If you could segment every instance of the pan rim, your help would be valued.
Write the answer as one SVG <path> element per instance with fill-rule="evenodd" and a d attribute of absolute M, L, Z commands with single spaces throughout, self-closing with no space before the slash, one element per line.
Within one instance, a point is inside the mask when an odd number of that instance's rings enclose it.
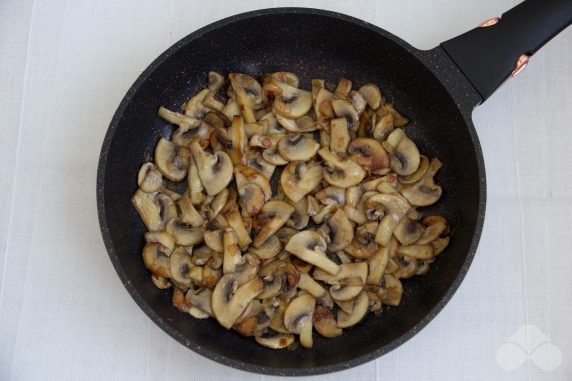
<path fill-rule="evenodd" d="M 118 125 L 125 110 L 140 87 L 163 62 L 182 47 L 205 34 L 228 24 L 256 17 L 278 14 L 299 14 L 324 16 L 351 23 L 368 29 L 398 44 L 416 58 L 435 75 L 447 91 L 451 92 L 451 84 L 444 83 L 443 77 L 452 73 L 444 73 L 422 59 L 428 51 L 418 50 L 402 39 L 374 25 L 354 17 L 331 11 L 312 8 L 288 7 L 262 9 L 230 16 L 202 27 L 178 41 L 156 58 L 138 77 L 128 90 L 114 114 L 103 141 L 98 164 L 96 185 L 98 217 L 103 241 L 113 266 L 125 288 L 136 303 L 151 320 L 178 342 L 209 360 L 241 370 L 263 374 L 282 376 L 305 376 L 329 373 L 348 369 L 376 359 L 405 343 L 428 324 L 444 307 L 452 298 L 466 275 L 475 255 L 484 224 L 486 197 L 486 179 L 483 154 L 479 140 L 471 119 L 472 105 L 457 104 L 470 135 L 475 150 L 480 181 L 478 209 L 475 230 L 467 256 L 459 272 L 444 296 L 414 327 L 392 342 L 366 354 L 335 364 L 306 368 L 285 368 L 246 363 L 212 351 L 187 339 L 158 315 L 130 281 L 120 262 L 119 257 L 112 243 L 105 205 L 105 176 L 109 149 Z M 456 100 L 455 96 L 451 94 L 452 99 Z"/>

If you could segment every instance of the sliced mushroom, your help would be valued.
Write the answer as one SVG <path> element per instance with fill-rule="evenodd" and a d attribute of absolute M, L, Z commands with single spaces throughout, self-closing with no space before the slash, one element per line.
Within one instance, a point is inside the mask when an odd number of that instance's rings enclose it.
<path fill-rule="evenodd" d="M 328 252 L 336 252 L 344 249 L 349 246 L 354 238 L 354 228 L 342 209 L 339 209 L 318 229 L 327 236 L 326 242 L 328 242 Z"/>
<path fill-rule="evenodd" d="M 232 87 L 236 94 L 236 100 L 242 112 L 244 119 L 247 123 L 253 123 L 257 121 L 254 114 L 254 107 L 261 102 L 261 98 L 262 90 L 260 84 L 253 78 L 244 74 L 234 73 L 230 73 L 229 77 Z"/>
<path fill-rule="evenodd" d="M 224 213 L 224 214 L 229 224 L 229 226 L 235 231 L 238 242 L 239 248 L 242 250 L 246 248 L 252 241 L 252 240 L 247 229 L 235 203 L 234 204 L 235 206 L 228 211 Z"/>
<path fill-rule="evenodd" d="M 197 142 L 193 142 L 191 145 L 191 150 L 193 158 L 196 164 L 201 181 L 208 195 L 214 196 L 227 187 L 232 179 L 233 173 L 233 168 L 231 158 L 224 152 L 218 151 L 213 154 L 205 152 Z"/>
<path fill-rule="evenodd" d="M 147 243 L 155 242 L 159 243 L 166 249 L 170 252 L 172 252 L 175 246 L 175 239 L 172 235 L 165 231 L 154 231 L 150 232 L 145 232 L 145 239 Z"/>
<path fill-rule="evenodd" d="M 287 161 L 306 161 L 315 156 L 320 146 L 317 142 L 314 141 L 312 137 L 301 134 L 288 134 L 279 141 L 277 148 L 280 155 Z"/>
<path fill-rule="evenodd" d="M 252 168 L 258 171 L 263 175 L 269 180 L 270 180 L 275 170 L 276 166 L 272 164 L 265 160 L 260 152 L 254 152 L 252 151 L 247 154 L 247 165 Z"/>
<path fill-rule="evenodd" d="M 186 303 L 185 293 L 182 289 L 178 287 L 174 287 L 172 297 L 172 305 L 182 312 L 189 313 L 190 306 Z"/>
<path fill-rule="evenodd" d="M 176 202 L 180 212 L 180 218 L 182 222 L 190 225 L 193 227 L 198 227 L 203 226 L 204 220 L 200 213 L 196 209 L 192 203 L 188 191 Z"/>
<path fill-rule="evenodd" d="M 279 254 L 282 249 L 282 245 L 279 238 L 275 235 L 273 235 L 267 240 L 259 248 L 251 247 L 249 250 L 249 252 L 253 253 L 261 259 L 269 259 L 274 257 Z"/>
<path fill-rule="evenodd" d="M 276 118 L 277 121 L 286 131 L 294 133 L 300 133 L 316 131 L 319 127 L 313 118 L 309 116 L 305 116 L 301 118 L 295 119 L 290 119 L 277 113 Z"/>
<path fill-rule="evenodd" d="M 208 203 L 208 215 L 209 219 L 214 219 L 220 213 L 227 203 L 229 198 L 230 193 L 228 189 L 223 189 L 215 196 L 211 199 L 213 200 Z"/>
<path fill-rule="evenodd" d="M 441 253 L 442 253 L 444 249 L 448 246 L 450 239 L 449 237 L 445 237 L 443 238 L 439 238 L 434 241 L 431 243 L 433 247 L 434 251 L 434 256 L 436 256 Z"/>
<path fill-rule="evenodd" d="M 332 153 L 338 154 L 343 157 L 346 155 L 348 146 L 350 143 L 350 136 L 347 121 L 345 118 L 338 118 L 330 120 L 330 140 L 329 147 Z"/>
<path fill-rule="evenodd" d="M 362 284 L 365 284 L 367 277 L 368 266 L 366 262 L 353 262 L 339 265 L 339 272 L 335 274 L 328 273 L 322 269 L 315 269 L 313 273 L 314 279 L 324 282 L 328 284 L 333 285 L 340 282 L 345 279 L 356 278 L 360 278 Z"/>
<path fill-rule="evenodd" d="M 194 160 L 190 158 L 190 164 L 188 172 L 188 189 L 190 200 L 193 205 L 197 205 L 204 201 L 205 196 L 203 192 L 204 187 L 203 186 L 199 174 L 197 166 Z"/>
<path fill-rule="evenodd" d="M 403 293 L 403 288 L 402 284 L 399 279 L 394 276 L 390 274 L 384 274 L 384 290 L 382 296 L 383 303 L 393 306 L 397 306 L 400 304 Z"/>
<path fill-rule="evenodd" d="M 374 255 L 368 259 L 368 263 L 369 269 L 367 278 L 366 283 L 370 285 L 380 285 L 382 281 L 383 277 L 389 258 L 389 249 L 386 247 L 380 247 L 378 251 Z"/>
<path fill-rule="evenodd" d="M 231 145 L 230 149 L 227 146 L 227 152 L 232 161 L 234 165 L 242 164 L 246 164 L 246 154 L 248 147 L 248 143 L 244 128 L 243 118 L 239 116 L 235 116 L 233 119 L 232 124 L 227 131 L 228 138 L 230 139 Z"/>
<path fill-rule="evenodd" d="M 171 198 L 164 194 L 160 193 L 146 193 L 139 189 L 138 189 L 133 196 L 131 200 L 134 207 L 138 213 L 141 219 L 149 231 L 164 230 L 165 224 L 169 219 L 177 217 L 176 207 Z"/>
<path fill-rule="evenodd" d="M 356 109 L 350 101 L 343 99 L 336 99 L 330 102 L 335 114 L 337 118 L 345 118 L 347 126 L 347 128 L 351 131 L 357 132 L 359 125 L 359 115 Z"/>
<path fill-rule="evenodd" d="M 351 186 L 359 184 L 363 180 L 366 175 L 366 172 L 363 168 L 353 161 L 349 160 L 343 160 L 326 148 L 322 148 L 317 152 L 325 161 L 325 166 L 323 170 L 323 177 L 329 184 L 343 188 L 347 188 Z"/>
<path fill-rule="evenodd" d="M 329 120 L 335 117 L 334 111 L 332 107 L 332 102 L 335 98 L 335 94 L 329 91 L 322 86 L 317 92 L 314 102 L 314 108 L 318 123 L 323 129 L 328 130 L 329 128 Z"/>
<path fill-rule="evenodd" d="M 398 255 L 394 258 L 394 260 L 398 267 L 398 269 L 392 273 L 396 278 L 401 279 L 401 278 L 406 279 L 410 278 L 416 274 L 418 267 L 417 263 L 418 261 L 414 258 L 408 256 Z"/>
<path fill-rule="evenodd" d="M 387 114 L 391 114 L 394 122 L 395 127 L 402 127 L 408 123 L 408 119 L 398 112 L 391 103 L 383 103 L 381 108 L 377 110 L 377 112 L 379 116 L 383 116 Z"/>
<path fill-rule="evenodd" d="M 253 246 L 259 248 L 279 229 L 286 223 L 294 211 L 294 207 L 284 201 L 272 200 L 265 203 L 260 213 L 256 217 L 257 223 L 260 227 L 259 231 L 254 239 Z"/>
<path fill-rule="evenodd" d="M 315 163 L 307 163 L 299 161 L 301 162 L 290 162 L 284 169 L 280 178 L 280 183 L 284 193 L 292 202 L 297 203 L 316 187 L 320 182 L 322 178 L 322 170 L 321 166 Z"/>
<path fill-rule="evenodd" d="M 312 338 L 312 319 L 315 307 L 315 301 L 314 297 L 308 294 L 305 294 L 293 299 L 286 308 L 284 315 L 284 325 L 291 333 L 300 334 L 300 341 L 302 345 L 307 348 L 311 348 L 313 343 Z"/>
<path fill-rule="evenodd" d="M 184 223 L 177 218 L 174 218 L 167 222 L 165 227 L 167 232 L 171 234 L 175 239 L 177 245 L 185 246 L 189 246 L 198 244 L 203 242 L 203 235 L 204 233 L 202 228 L 195 228 L 190 225 Z"/>
<path fill-rule="evenodd" d="M 423 226 L 416 221 L 409 218 L 410 217 L 404 216 L 395 228 L 393 233 L 399 242 L 403 245 L 409 245 L 417 241 L 421 237 L 424 232 Z"/>
<path fill-rule="evenodd" d="M 312 106 L 312 97 L 310 92 L 290 85 L 284 82 L 271 78 L 268 85 L 265 85 L 264 88 L 272 92 L 275 96 L 273 108 L 277 113 L 287 118 L 296 119 L 302 117 L 309 111 Z"/>
<path fill-rule="evenodd" d="M 391 169 L 395 171 L 398 175 L 405 176 L 413 174 L 418 169 L 420 162 L 420 153 L 415 143 L 408 137 L 407 137 L 402 129 L 394 130 L 388 137 L 387 140 L 383 143 L 385 147 L 391 155 L 390 164 Z"/>
<path fill-rule="evenodd" d="M 415 183 L 421 179 L 425 174 L 429 166 L 429 160 L 425 155 L 420 155 L 420 163 L 417 169 L 413 174 L 406 176 L 398 176 L 399 182 L 407 185 Z"/>
<path fill-rule="evenodd" d="M 288 292 L 294 288 L 296 288 L 300 280 L 300 274 L 293 265 L 284 263 L 276 268 L 276 269 L 273 273 L 262 278 L 264 285 L 264 289 L 262 293 L 258 295 L 258 298 L 264 299 L 279 295 L 279 294 Z"/>
<path fill-rule="evenodd" d="M 249 167 L 241 165 L 239 165 L 234 168 L 235 177 L 238 189 L 240 195 L 240 190 L 248 184 L 255 184 L 261 188 L 263 192 L 265 197 L 265 201 L 269 201 L 272 196 L 272 190 L 270 186 L 269 180 L 263 175 L 259 172 Z"/>
<path fill-rule="evenodd" d="M 376 242 L 383 246 L 387 246 L 388 243 L 399 221 L 406 215 L 410 208 L 410 205 L 400 196 L 393 194 L 378 194 L 369 198 L 366 204 L 366 209 L 382 207 L 385 211 L 385 215 L 380 222 L 376 236 Z"/>
<path fill-rule="evenodd" d="M 180 124 L 179 128 L 172 134 L 171 141 L 177 145 L 181 146 L 186 148 L 191 142 L 196 141 L 202 145 L 209 141 L 210 138 L 213 131 L 213 128 L 209 126 L 205 123 L 197 119 L 193 119 L 189 122 Z"/>
<path fill-rule="evenodd" d="M 350 158 L 368 171 L 369 173 L 376 174 L 385 173 L 389 165 L 389 158 L 386 151 L 380 143 L 374 139 L 368 138 L 355 138 L 348 147 L 348 151 Z"/>
<path fill-rule="evenodd" d="M 160 289 L 167 289 L 171 287 L 172 287 L 172 285 L 167 278 L 164 277 L 153 273 L 152 272 L 151 277 L 152 281 L 155 286 Z"/>
<path fill-rule="evenodd" d="M 204 241 L 207 246 L 212 250 L 216 252 L 224 252 L 223 237 L 223 230 L 212 230 L 210 231 L 204 231 Z"/>
<path fill-rule="evenodd" d="M 294 204 L 295 211 L 294 212 L 289 219 L 286 224 L 288 226 L 296 229 L 301 230 L 306 227 L 309 221 L 309 216 L 307 212 L 308 207 L 307 206 L 307 198 L 302 198 L 301 200 Z"/>
<path fill-rule="evenodd" d="M 211 305 L 213 292 L 209 289 L 204 287 L 194 290 L 190 289 L 186 295 L 187 304 L 191 306 L 196 308 L 205 313 L 209 316 L 213 316 L 213 313 Z"/>
<path fill-rule="evenodd" d="M 227 228 L 223 234 L 223 273 L 226 274 L 233 273 L 236 271 L 236 267 L 244 262 L 238 243 L 235 231 L 231 228 Z"/>
<path fill-rule="evenodd" d="M 349 96 L 351 100 L 352 104 L 358 113 L 358 114 L 362 114 L 365 110 L 367 105 L 367 102 L 365 98 L 360 92 L 353 90 L 352 90 L 349 95 Z"/>
<path fill-rule="evenodd" d="M 186 177 L 189 165 L 190 152 L 187 148 L 178 146 L 161 137 L 156 147 L 154 159 L 158 169 L 167 179 L 174 181 L 181 181 Z"/>
<path fill-rule="evenodd" d="M 209 91 L 213 92 L 217 92 L 223 86 L 225 81 L 224 77 L 220 74 L 216 72 L 212 71 L 211 70 L 208 74 L 208 87 Z"/>
<path fill-rule="evenodd" d="M 418 244 L 412 244 L 414 245 L 400 246 L 396 253 L 398 254 L 422 260 L 432 259 L 434 256 L 433 246 L 430 244 L 426 244 L 422 245 Z"/>
<path fill-rule="evenodd" d="M 293 335 L 287 334 L 277 334 L 270 336 L 256 336 L 255 338 L 256 342 L 263 346 L 273 349 L 283 349 L 288 347 L 294 343 L 295 339 Z"/>
<path fill-rule="evenodd" d="M 163 184 L 163 179 L 161 174 L 153 163 L 147 162 L 142 165 L 138 174 L 138 185 L 142 191 L 149 193 L 158 191 L 162 188 Z"/>
<path fill-rule="evenodd" d="M 442 164 L 438 159 L 432 159 L 425 174 L 418 182 L 401 189 L 400 192 L 413 206 L 428 206 L 433 204 L 438 201 L 442 194 L 442 188 L 434 182 L 434 176 L 440 168 Z"/>
<path fill-rule="evenodd" d="M 352 312 L 348 313 L 342 310 L 338 311 L 337 318 L 337 326 L 340 328 L 348 328 L 360 322 L 368 311 L 369 303 L 369 299 L 366 291 L 362 291 L 357 297 L 354 302 Z"/>
<path fill-rule="evenodd" d="M 262 311 L 253 316 L 250 316 L 235 325 L 233 328 L 243 336 L 252 337 L 250 336 L 259 337 L 266 332 L 270 324 L 270 319 L 263 310 Z"/>
<path fill-rule="evenodd" d="M 263 206 L 265 201 L 265 196 L 263 191 L 261 187 L 254 183 L 247 183 L 238 189 L 238 191 L 241 209 L 249 216 L 254 216 L 259 213 Z"/>
<path fill-rule="evenodd" d="M 349 95 L 352 89 L 352 81 L 344 78 L 340 78 L 338 82 L 338 84 L 335 90 L 335 93 L 338 97 L 343 98 L 347 98 Z"/>
<path fill-rule="evenodd" d="M 185 115 L 195 118 L 199 118 L 203 117 L 207 110 L 206 111 L 202 103 L 202 102 L 209 92 L 209 88 L 205 88 L 197 93 L 186 102 L 184 106 Z"/>
<path fill-rule="evenodd" d="M 241 110 L 239 105 L 236 100 L 231 98 L 227 102 L 225 106 L 222 111 L 222 113 L 228 121 L 233 120 L 234 116 L 242 115 L 241 114 Z"/>
<path fill-rule="evenodd" d="M 381 92 L 378 86 L 374 84 L 370 83 L 366 83 L 359 88 L 359 93 L 364 97 L 368 104 L 373 110 L 377 110 L 381 106 L 382 98 Z"/>
<path fill-rule="evenodd" d="M 315 309 L 312 321 L 314 327 L 319 334 L 327 338 L 333 338 L 342 335 L 343 332 L 342 329 L 338 328 L 336 321 L 331 310 L 325 307 L 321 306 L 317 306 Z"/>
<path fill-rule="evenodd" d="M 390 134 L 394 131 L 393 116 L 392 114 L 388 114 L 377 118 L 373 129 L 372 134 L 373 138 L 379 141 L 385 141 Z"/>
<path fill-rule="evenodd" d="M 323 299 L 327 294 L 327 290 L 324 288 L 309 275 L 308 273 L 300 272 L 300 279 L 298 285 L 299 289 L 306 291 L 317 299 Z"/>
<path fill-rule="evenodd" d="M 191 283 L 191 279 L 190 274 L 191 270 L 194 266 L 191 260 L 191 256 L 183 249 L 179 247 L 170 255 L 169 259 L 169 263 L 171 278 L 175 283 L 178 287 L 186 289 L 190 287 Z"/>
<path fill-rule="evenodd" d="M 169 253 L 166 252 L 161 244 L 157 243 L 148 243 L 144 246 L 142 254 L 144 263 L 147 269 L 151 271 L 154 274 L 167 278 L 171 278 L 169 259 Z"/>
<path fill-rule="evenodd" d="M 331 217 L 332 214 L 336 212 L 337 208 L 337 205 L 333 203 L 326 205 L 320 209 L 318 213 L 312 216 L 312 220 L 313 220 L 315 224 L 321 224 L 326 220 Z"/>
<path fill-rule="evenodd" d="M 345 205 L 346 201 L 346 189 L 334 186 L 329 186 L 315 193 L 315 199 L 326 205 L 331 204 L 335 204 L 339 206 Z"/>
<path fill-rule="evenodd" d="M 320 268 L 331 274 L 337 274 L 340 270 L 339 266 L 328 258 L 325 253 L 327 248 L 326 242 L 324 240 L 316 231 L 307 230 L 298 233 L 291 237 L 285 248 L 286 250 L 299 258 Z"/>
<path fill-rule="evenodd" d="M 353 299 L 364 289 L 364 284 L 360 277 L 356 277 L 354 278 L 350 278 L 344 279 L 338 283 L 331 286 L 329 292 L 333 299 L 337 301 L 348 301 Z"/>
<path fill-rule="evenodd" d="M 263 284 L 261 280 L 256 277 L 250 280 L 239 287 L 238 282 L 239 274 L 224 274 L 217 284 L 212 295 L 212 307 L 213 313 L 220 324 L 225 328 L 230 329 L 250 302 L 263 291 Z"/>
<path fill-rule="evenodd" d="M 372 221 L 360 226 L 356 229 L 355 236 L 352 242 L 344 249 L 346 253 L 355 258 L 362 259 L 367 259 L 373 256 L 378 251 L 378 245 L 375 241 L 375 238 L 378 227 L 378 222 Z"/>

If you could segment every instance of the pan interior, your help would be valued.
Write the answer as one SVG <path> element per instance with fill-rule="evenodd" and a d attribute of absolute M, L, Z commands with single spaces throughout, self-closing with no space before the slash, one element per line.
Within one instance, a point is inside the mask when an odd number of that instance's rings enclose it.
<path fill-rule="evenodd" d="M 307 373 L 318 367 L 341 366 L 383 353 L 410 335 L 415 326 L 428 316 L 453 285 L 463 266 L 476 229 L 479 204 L 479 176 L 476 152 L 467 127 L 456 104 L 439 82 L 420 61 L 398 42 L 362 25 L 326 15 L 285 13 L 252 17 L 228 23 L 186 40 L 156 67 L 125 102 L 122 115 L 114 120 L 115 130 L 104 164 L 103 193 L 104 223 L 109 231 L 107 242 L 114 263 L 122 269 L 123 283 L 130 283 L 141 306 L 166 330 L 184 344 L 223 363 L 260 371 L 293 373 L 295 368 L 305 368 Z M 156 116 L 159 105 L 177 110 L 192 93 L 205 86 L 207 74 L 211 69 L 225 74 L 231 71 L 255 75 L 280 70 L 295 72 L 300 78 L 302 87 L 309 89 L 311 78 L 322 78 L 334 85 L 340 77 L 351 79 L 355 87 L 367 82 L 379 84 L 384 96 L 413 122 L 405 129 L 428 157 L 438 157 L 444 164 L 437 179 L 444 189 L 444 195 L 438 205 L 423 209 L 424 213 L 437 212 L 446 216 L 452 223 L 453 233 L 450 246 L 434 264 L 427 275 L 404 281 L 405 290 L 402 305 L 397 308 L 387 308 L 379 318 L 371 315 L 354 328 L 345 330 L 344 336 L 331 340 L 314 335 L 315 346 L 312 350 L 274 351 L 261 347 L 252 338 L 244 338 L 219 326 L 213 319 L 198 320 L 177 311 L 170 303 L 170 291 L 161 291 L 154 287 L 141 259 L 144 227 L 130 203 L 130 198 L 136 189 L 136 175 L 141 164 L 152 158 L 154 147 L 161 136 L 169 137 L 174 128 Z"/>

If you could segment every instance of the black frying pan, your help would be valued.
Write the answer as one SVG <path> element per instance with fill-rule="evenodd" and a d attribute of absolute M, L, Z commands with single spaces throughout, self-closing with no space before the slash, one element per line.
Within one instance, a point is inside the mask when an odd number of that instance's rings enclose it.
<path fill-rule="evenodd" d="M 512 74 L 520 54 L 531 55 L 572 21 L 572 0 L 527 0 L 503 15 L 496 25 L 476 28 L 429 51 L 420 51 L 384 30 L 357 19 L 328 11 L 295 8 L 269 9 L 242 14 L 219 21 L 194 32 L 167 50 L 148 67 L 129 90 L 115 114 L 104 141 L 98 169 L 97 196 L 100 225 L 109 255 L 125 287 L 147 315 L 180 343 L 211 359 L 230 366 L 255 372 L 282 375 L 304 375 L 330 372 L 351 367 L 376 358 L 405 342 L 428 323 L 450 299 L 467 272 L 477 248 L 485 213 L 485 171 L 481 149 L 471 119 L 472 108 L 488 98 L 499 85 Z M 160 136 L 169 137 L 173 127 L 156 116 L 160 105 L 176 110 L 193 93 L 204 86 L 209 69 L 224 73 L 235 71 L 254 75 L 281 70 L 295 72 L 308 89 L 312 78 L 323 78 L 332 83 L 343 77 L 351 79 L 356 87 L 365 82 L 375 82 L 389 99 L 413 122 L 406 129 L 426 156 L 439 158 L 445 164 L 436 178 L 446 191 L 438 205 L 426 209 L 427 214 L 437 210 L 450 220 L 454 229 L 450 246 L 427 275 L 404 281 L 405 293 L 401 306 L 385 310 L 381 317 L 369 316 L 360 324 L 345 331 L 343 336 L 332 340 L 315 336 L 315 348 L 275 351 L 260 346 L 253 340 L 224 329 L 213 319 L 198 320 L 180 313 L 170 305 L 170 291 L 161 291 L 154 287 L 141 259 L 144 228 L 129 200 L 136 189 L 136 176 L 141 164 L 150 159 Z"/>

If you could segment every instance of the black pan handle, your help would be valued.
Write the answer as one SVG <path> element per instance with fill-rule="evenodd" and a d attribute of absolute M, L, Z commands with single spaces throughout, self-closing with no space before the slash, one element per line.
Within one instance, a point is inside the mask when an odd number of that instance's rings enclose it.
<path fill-rule="evenodd" d="M 450 40 L 443 42 L 441 46 L 471 83 L 480 95 L 484 102 L 510 75 L 516 75 L 524 66 L 530 57 L 546 43 L 572 23 L 572 0 L 526 0 L 503 14 L 500 19 L 494 18 L 478 27 Z"/>

